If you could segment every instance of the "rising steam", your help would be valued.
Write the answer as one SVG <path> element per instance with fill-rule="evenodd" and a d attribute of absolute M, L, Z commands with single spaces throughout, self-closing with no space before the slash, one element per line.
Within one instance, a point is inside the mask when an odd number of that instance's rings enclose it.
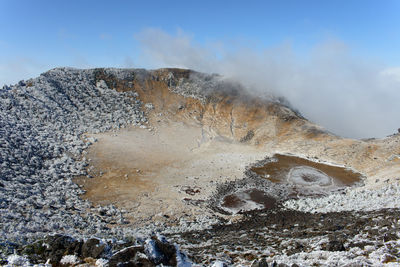
<path fill-rule="evenodd" d="M 288 44 L 262 50 L 243 48 L 234 49 L 221 43 L 217 46 L 208 46 L 195 43 L 189 35 L 180 32 L 176 35 L 171 35 L 161 30 L 155 29 L 147 29 L 136 36 L 141 44 L 144 60 L 153 67 L 175 67 L 188 68 L 203 72 L 222 74 L 226 77 L 240 82 L 257 94 L 266 92 L 284 97 L 307 118 L 342 136 L 355 138 L 382 137 L 396 132 L 400 125 L 400 68 L 388 68 L 380 64 L 355 57 L 344 43 L 336 41 L 327 41 L 316 46 L 306 55 L 297 55 Z"/>

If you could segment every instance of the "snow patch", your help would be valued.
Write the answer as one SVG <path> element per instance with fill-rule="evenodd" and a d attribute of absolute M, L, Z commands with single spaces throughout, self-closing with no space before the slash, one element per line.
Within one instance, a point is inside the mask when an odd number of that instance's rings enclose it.
<path fill-rule="evenodd" d="M 224 262 L 219 260 L 215 261 L 211 266 L 212 267 L 226 267 L 229 265 Z"/>
<path fill-rule="evenodd" d="M 97 259 L 95 263 L 96 266 L 99 267 L 107 267 L 108 265 L 108 260 L 101 258 L 99 259 Z"/>
<path fill-rule="evenodd" d="M 61 264 L 71 264 L 71 265 L 79 263 L 78 257 L 75 255 L 64 255 L 61 260 L 60 263 Z"/>
<path fill-rule="evenodd" d="M 4 266 L 7 267 L 27 266 L 31 266 L 31 265 L 29 261 L 25 256 L 21 256 L 15 254 L 8 256 L 7 260 L 8 264 Z"/>
<path fill-rule="evenodd" d="M 146 109 L 150 110 L 154 109 L 154 105 L 151 103 L 146 103 L 145 106 Z"/>

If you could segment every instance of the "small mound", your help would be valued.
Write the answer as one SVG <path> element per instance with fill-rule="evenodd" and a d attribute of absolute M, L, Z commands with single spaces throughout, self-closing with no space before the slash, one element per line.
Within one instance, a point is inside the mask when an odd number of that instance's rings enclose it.
<path fill-rule="evenodd" d="M 295 167 L 290 170 L 287 178 L 288 182 L 296 185 L 305 186 L 328 186 L 332 185 L 333 181 L 332 177 L 329 176 L 323 172 L 311 167 L 305 166 L 297 166 L 299 167 Z"/>

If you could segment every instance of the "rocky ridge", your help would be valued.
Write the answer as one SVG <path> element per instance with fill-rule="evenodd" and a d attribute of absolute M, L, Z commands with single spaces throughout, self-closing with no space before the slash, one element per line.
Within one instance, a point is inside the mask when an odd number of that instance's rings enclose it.
<path fill-rule="evenodd" d="M 147 121 L 141 109 L 141 103 L 134 92 L 119 93 L 107 87 L 104 82 L 95 80 L 95 70 L 79 70 L 62 68 L 49 71 L 34 79 L 9 87 L 4 87 L 0 92 L 0 130 L 1 183 L 0 190 L 1 242 L 10 241 L 20 241 L 56 231 L 62 231 L 73 234 L 78 228 L 83 233 L 94 234 L 106 227 L 107 222 L 90 212 L 98 213 L 89 203 L 78 198 L 84 192 L 70 180 L 73 176 L 86 174 L 86 163 L 83 151 L 95 140 L 85 138 L 84 133 L 118 129 L 128 124 L 140 125 Z M 123 222 L 121 212 L 112 207 L 105 207 L 103 213 Z"/>

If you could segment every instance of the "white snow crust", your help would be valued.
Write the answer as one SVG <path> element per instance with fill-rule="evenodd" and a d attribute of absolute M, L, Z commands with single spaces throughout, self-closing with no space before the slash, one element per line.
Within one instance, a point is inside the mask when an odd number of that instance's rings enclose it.
<path fill-rule="evenodd" d="M 323 172 L 311 167 L 305 166 L 299 166 L 291 169 L 289 173 L 287 178 L 288 182 L 298 185 L 307 186 L 327 186 L 332 184 L 332 178 Z M 304 177 L 308 177 L 310 179 L 305 179 Z"/>
<path fill-rule="evenodd" d="M 80 70 L 68 68 L 59 68 L 46 72 L 37 78 L 0 89 L 0 241 L 11 240 L 19 241 L 62 230 L 68 234 L 85 233 L 91 235 L 101 233 L 104 222 L 87 212 L 90 207 L 89 203 L 80 199 L 79 195 L 84 192 L 70 179 L 77 175 L 86 175 L 84 151 L 95 140 L 91 139 L 85 140 L 84 133 L 95 133 L 119 128 L 132 124 L 140 125 L 147 121 L 141 109 L 141 102 L 136 99 L 137 94 L 133 92 L 120 93 L 107 87 L 105 81 L 95 82 L 95 70 Z M 126 75 L 125 70 L 104 70 L 118 77 Z M 104 207 L 116 216 L 123 216 L 114 207 Z"/>
<path fill-rule="evenodd" d="M 6 267 L 23 266 L 31 266 L 28 259 L 24 256 L 21 256 L 14 254 L 7 257 L 8 265 L 7 263 Z"/>
<path fill-rule="evenodd" d="M 74 265 L 72 264 L 77 264 L 79 261 L 76 255 L 64 255 L 61 260 L 60 263 L 63 264 L 69 264 Z"/>
<path fill-rule="evenodd" d="M 282 204 L 288 209 L 292 209 L 307 212 L 319 212 L 323 213 L 341 211 L 369 211 L 387 208 L 400 208 L 400 186 L 398 185 L 392 184 L 379 189 L 359 189 L 349 188 L 343 193 L 335 193 L 325 197 L 319 198 L 305 198 L 294 200 L 288 200 Z"/>

